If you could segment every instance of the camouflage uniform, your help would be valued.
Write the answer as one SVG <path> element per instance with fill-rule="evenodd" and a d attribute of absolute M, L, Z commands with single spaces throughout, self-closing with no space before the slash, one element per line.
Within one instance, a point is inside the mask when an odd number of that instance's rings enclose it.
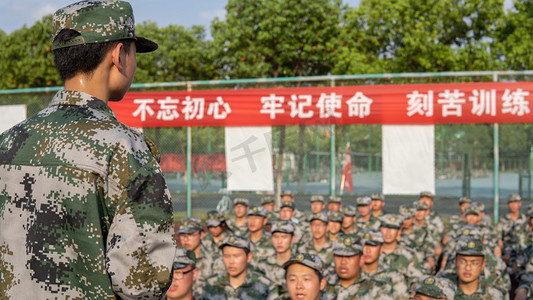
<path fill-rule="evenodd" d="M 466 221 L 464 220 L 462 216 L 462 211 L 461 214 L 457 215 L 452 215 L 449 219 L 448 221 L 447 232 L 456 231 L 463 226 L 466 225 Z M 472 199 L 471 199 L 467 197 L 463 197 L 459 198 L 459 206 L 466 203 L 472 203 Z"/>
<path fill-rule="evenodd" d="M 132 299 L 160 297 L 169 285 L 175 245 L 170 195 L 156 157 L 156 147 L 136 131 L 119 122 L 106 102 L 80 91 L 63 91 L 55 95 L 48 107 L 0 135 L 0 241 L 0 276 L 1 280 L 0 299 L 69 298 L 98 299 L 121 297 Z M 133 12 L 128 2 L 98 3 L 83 1 L 59 10 L 53 15 L 54 37 L 62 28 L 83 31 L 79 44 L 118 40 L 117 34 L 130 39 L 135 38 Z M 88 26 L 89 21 L 93 30 L 81 29 Z M 54 43 L 54 49 L 66 46 Z"/>
<path fill-rule="evenodd" d="M 502 240 L 504 245 L 504 253 L 509 249 L 511 249 L 516 245 L 518 241 L 514 238 L 516 235 L 515 231 L 519 228 L 523 228 L 524 224 L 527 224 L 527 217 L 523 214 L 519 214 L 519 217 L 514 221 L 510 216 L 510 214 L 506 214 L 503 218 L 500 219 L 496 226 L 496 229 L 498 238 Z M 515 194 L 510 194 L 507 203 L 515 201 L 521 201 L 520 195 Z"/>
<path fill-rule="evenodd" d="M 333 248 L 333 241 L 326 237 L 326 241 L 324 246 L 320 249 L 316 249 L 313 242 L 312 237 L 309 242 L 301 244 L 298 248 L 297 252 L 310 254 L 318 256 L 322 261 L 326 267 L 325 271 L 324 269 L 325 278 L 334 272 L 333 261 L 333 255 L 331 251 Z M 313 220 L 319 220 L 327 224 L 328 220 L 326 213 L 317 213 L 312 215 L 308 220 L 310 222 Z"/>
<path fill-rule="evenodd" d="M 423 275 L 412 287 L 412 291 L 415 293 L 420 294 L 434 298 L 439 299 L 453 300 L 455 296 L 456 291 L 455 286 L 451 281 L 445 278 L 427 275 Z"/>
<path fill-rule="evenodd" d="M 350 205 L 342 208 L 342 212 L 344 216 L 353 217 L 357 215 L 357 211 L 356 207 Z M 343 233 L 348 234 L 357 234 L 359 230 L 358 227 L 355 226 L 355 222 L 354 221 L 354 225 L 351 230 L 347 230 L 343 228 Z"/>
<path fill-rule="evenodd" d="M 357 231 L 364 229 L 373 229 L 378 230 L 380 226 L 380 224 L 379 219 L 373 216 L 371 211 L 370 213 L 370 217 L 368 221 L 365 221 L 360 218 L 357 219 L 354 225 L 357 229 Z M 371 203 L 371 198 L 369 197 L 360 197 L 356 199 L 357 205 L 358 206 L 369 206 Z"/>
<path fill-rule="evenodd" d="M 247 221 L 246 220 L 242 226 L 237 225 L 236 222 L 236 218 L 232 218 L 227 220 L 226 221 L 227 226 L 231 229 L 234 234 L 237 235 L 244 236 L 246 233 L 248 229 L 247 225 Z M 244 198 L 237 198 L 233 201 L 234 206 L 239 205 L 243 205 L 247 207 L 248 209 L 249 205 L 249 200 Z"/>
<path fill-rule="evenodd" d="M 251 251 L 253 255 L 251 264 L 255 267 L 257 267 L 257 262 L 266 257 L 271 256 L 275 254 L 270 233 L 265 232 L 263 228 L 263 230 L 260 239 L 255 241 L 250 238 L 251 234 L 248 230 L 244 235 L 244 236 L 250 240 Z M 261 206 L 252 206 L 246 215 L 248 216 L 254 215 L 266 218 L 267 214 L 267 210 Z"/>
<path fill-rule="evenodd" d="M 396 300 L 409 300 L 408 287 L 408 280 L 405 274 L 393 269 L 383 269 L 379 270 L 372 274 L 368 273 L 363 270 L 361 270 L 360 276 L 363 278 L 377 278 L 382 280 L 386 282 L 390 287 L 390 291 L 389 295 Z"/>

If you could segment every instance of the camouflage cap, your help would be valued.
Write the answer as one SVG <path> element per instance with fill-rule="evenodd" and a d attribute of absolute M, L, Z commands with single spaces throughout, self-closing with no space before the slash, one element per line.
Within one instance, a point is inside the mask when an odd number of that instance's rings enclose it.
<path fill-rule="evenodd" d="M 194 233 L 194 232 L 203 230 L 202 222 L 201 219 L 193 217 L 188 217 L 190 218 L 185 218 L 181 219 L 180 223 L 180 227 L 178 231 L 178 233 L 182 233 L 189 234 Z"/>
<path fill-rule="evenodd" d="M 486 212 L 485 211 L 485 205 L 483 203 L 479 202 L 472 202 L 472 205 L 476 206 L 476 207 L 480 213 Z"/>
<path fill-rule="evenodd" d="M 256 216 L 267 217 L 267 209 L 262 206 L 251 206 L 247 213 L 247 216 L 255 215 Z"/>
<path fill-rule="evenodd" d="M 367 206 L 371 204 L 371 198 L 366 196 L 364 197 L 358 197 L 356 200 L 357 206 Z"/>
<path fill-rule="evenodd" d="M 533 218 L 533 207 L 529 207 L 526 213 L 527 216 L 531 218 Z"/>
<path fill-rule="evenodd" d="M 291 256 L 289 260 L 283 264 L 283 268 L 286 270 L 290 265 L 295 264 L 300 264 L 319 272 L 322 277 L 324 276 L 324 264 L 321 259 L 317 256 L 312 254 L 304 253 L 295 253 L 295 254 Z"/>
<path fill-rule="evenodd" d="M 421 294 L 438 299 L 442 299 L 453 300 L 455 296 L 455 288 L 451 281 L 443 277 L 439 277 L 430 275 L 423 275 L 420 280 L 414 283 L 412 289 L 413 292 Z"/>
<path fill-rule="evenodd" d="M 329 199 L 328 203 L 342 203 L 342 198 L 337 196 L 330 196 Z"/>
<path fill-rule="evenodd" d="M 411 208 L 404 205 L 400 205 L 399 210 L 400 215 L 405 219 L 408 219 L 413 217 L 414 215 L 414 208 Z"/>
<path fill-rule="evenodd" d="M 379 200 L 384 201 L 385 199 L 383 194 L 379 193 L 375 193 L 371 194 L 371 200 Z"/>
<path fill-rule="evenodd" d="M 359 232 L 362 238 L 362 240 L 361 244 L 364 245 L 368 244 L 371 245 L 376 246 L 382 244 L 383 244 L 384 240 L 383 239 L 383 235 L 381 231 L 373 229 L 365 229 Z"/>
<path fill-rule="evenodd" d="M 97 1 L 81 1 L 62 8 L 56 11 L 53 16 L 53 41 L 63 29 L 74 30 L 81 34 L 65 42 L 53 42 L 52 50 L 74 46 L 88 44 L 124 40 L 134 40 L 138 53 L 155 51 L 158 47 L 157 43 L 148 39 L 136 36 L 135 31 L 135 22 L 132 7 L 128 2 L 115 0 Z"/>
<path fill-rule="evenodd" d="M 267 224 L 272 224 L 271 222 L 279 219 L 280 217 L 279 213 L 273 211 L 269 211 L 266 216 L 267 220 Z"/>
<path fill-rule="evenodd" d="M 273 197 L 271 196 L 266 196 L 262 198 L 261 197 L 261 202 L 262 206 L 264 204 L 274 203 L 275 202 Z"/>
<path fill-rule="evenodd" d="M 508 198 L 507 202 L 510 203 L 508 202 L 522 201 L 521 198 L 522 197 L 518 194 L 510 194 L 508 197 Z"/>
<path fill-rule="evenodd" d="M 356 207 L 350 205 L 343 208 L 342 211 L 345 216 L 352 216 L 350 217 L 356 216 L 357 212 L 357 211 Z"/>
<path fill-rule="evenodd" d="M 428 210 L 429 208 L 428 204 L 424 202 L 420 201 L 418 201 L 414 203 L 414 206 L 415 210 Z"/>
<path fill-rule="evenodd" d="M 311 204 L 313 202 L 320 202 L 325 203 L 324 197 L 320 195 L 312 195 L 310 199 Z"/>
<path fill-rule="evenodd" d="M 219 226 L 222 222 L 226 222 L 225 221 L 224 215 L 220 211 L 216 210 L 212 210 L 207 213 L 206 226 L 209 227 L 215 227 Z"/>
<path fill-rule="evenodd" d="M 362 247 L 360 243 L 360 237 L 354 234 L 346 234 L 337 237 L 334 243 L 333 252 L 334 255 L 348 257 L 362 254 Z"/>
<path fill-rule="evenodd" d="M 455 251 L 456 255 L 479 256 L 485 256 L 484 251 L 484 247 L 485 247 L 481 239 L 479 239 L 471 237 L 462 237 L 458 239 L 455 247 Z"/>
<path fill-rule="evenodd" d="M 402 225 L 403 221 L 403 219 L 401 216 L 393 214 L 386 214 L 382 216 L 381 216 L 379 220 L 381 224 L 380 226 L 389 228 L 400 229 Z"/>
<path fill-rule="evenodd" d="M 284 190 L 281 194 L 280 196 L 288 196 L 293 197 L 293 192 L 290 190 Z"/>
<path fill-rule="evenodd" d="M 316 212 L 318 213 L 314 213 L 309 216 L 308 221 L 311 222 L 314 220 L 319 220 L 325 223 L 329 222 L 328 221 L 328 218 L 326 214 L 323 212 Z"/>
<path fill-rule="evenodd" d="M 336 211 L 331 211 L 327 213 L 328 221 L 329 222 L 337 222 L 342 223 L 344 218 L 344 214 L 341 213 Z"/>
<path fill-rule="evenodd" d="M 479 215 L 480 213 L 476 205 L 471 204 L 465 208 L 465 216 L 471 214 Z"/>
<path fill-rule="evenodd" d="M 173 268 L 176 269 L 180 269 L 184 268 L 188 266 L 195 268 L 196 264 L 196 256 L 194 252 L 192 250 L 181 247 L 177 247 L 175 253 L 173 264 Z"/>
<path fill-rule="evenodd" d="M 233 202 L 234 206 L 237 205 L 241 204 L 242 205 L 249 206 L 249 200 L 245 198 L 235 198 Z"/>
<path fill-rule="evenodd" d="M 295 203 L 291 201 L 282 201 L 280 207 L 280 209 L 285 207 L 289 207 L 293 209 L 295 208 Z"/>
<path fill-rule="evenodd" d="M 247 251 L 248 253 L 250 250 L 250 243 L 249 239 L 246 238 L 238 235 L 229 235 L 228 238 L 227 236 L 218 248 L 222 250 L 225 246 L 229 246 L 243 249 Z"/>
<path fill-rule="evenodd" d="M 271 233 L 280 232 L 284 233 L 288 233 L 293 234 L 295 230 L 294 224 L 291 221 L 287 220 L 278 220 L 272 222 L 272 226 Z"/>
<path fill-rule="evenodd" d="M 457 237 L 464 237 L 462 236 L 470 237 L 478 239 L 483 240 L 484 236 L 484 235 L 480 227 L 476 225 L 465 225 L 459 229 Z"/>
<path fill-rule="evenodd" d="M 432 192 L 426 191 L 424 191 L 419 194 L 419 198 L 426 197 L 433 199 L 434 195 Z"/>
<path fill-rule="evenodd" d="M 460 205 L 466 203 L 472 203 L 472 199 L 471 199 L 467 197 L 460 197 L 459 199 L 459 203 Z"/>

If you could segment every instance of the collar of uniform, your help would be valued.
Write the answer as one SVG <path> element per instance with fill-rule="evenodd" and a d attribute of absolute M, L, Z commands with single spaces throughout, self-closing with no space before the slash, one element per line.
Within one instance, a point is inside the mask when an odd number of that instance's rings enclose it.
<path fill-rule="evenodd" d="M 108 115 L 116 119 L 115 115 L 109 107 L 104 101 L 92 96 L 91 95 L 81 91 L 73 91 L 59 90 L 55 95 L 49 105 L 50 106 L 70 105 L 75 106 L 85 106 L 102 111 Z"/>
<path fill-rule="evenodd" d="M 480 295 L 485 295 L 487 290 L 487 283 L 484 279 L 483 276 L 481 276 L 478 283 L 478 287 L 474 293 L 469 296 Z M 459 286 L 457 276 L 450 278 L 453 284 L 457 287 L 456 294 L 456 299 L 457 297 L 458 296 L 462 296 L 466 295 Z"/>
<path fill-rule="evenodd" d="M 254 280 L 252 271 L 248 266 L 247 268 L 247 272 L 245 278 L 243 282 L 237 289 L 250 286 L 254 284 L 256 280 Z M 231 286 L 229 275 L 230 274 L 226 271 L 219 279 L 220 286 Z"/>

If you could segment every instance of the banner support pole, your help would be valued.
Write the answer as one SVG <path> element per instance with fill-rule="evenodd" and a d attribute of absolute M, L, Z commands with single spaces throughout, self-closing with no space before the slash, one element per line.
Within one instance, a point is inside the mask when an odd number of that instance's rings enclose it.
<path fill-rule="evenodd" d="M 187 175 L 186 173 L 187 179 L 187 217 L 191 217 L 191 208 L 192 204 L 191 199 L 191 189 L 192 171 L 191 167 L 192 153 L 192 140 L 191 136 L 192 136 L 191 128 L 189 125 L 187 128 L 187 157 L 186 161 L 187 167 Z M 187 91 L 192 91 L 192 85 L 189 81 L 187 84 Z"/>
<path fill-rule="evenodd" d="M 498 223 L 499 215 L 499 124 L 494 122 L 493 131 L 493 138 L 494 168 L 494 176 L 493 180 L 494 190 L 494 201 L 493 205 L 494 205 L 493 211 L 494 217 L 494 224 Z M 493 76 L 493 81 L 496 82 L 498 81 L 498 76 L 496 72 Z"/>
<path fill-rule="evenodd" d="M 330 125 L 330 162 L 330 194 L 331 196 L 335 196 L 336 190 L 336 180 L 335 155 L 335 123 L 334 123 Z M 331 81 L 331 87 L 335 87 L 335 81 L 333 78 Z"/>

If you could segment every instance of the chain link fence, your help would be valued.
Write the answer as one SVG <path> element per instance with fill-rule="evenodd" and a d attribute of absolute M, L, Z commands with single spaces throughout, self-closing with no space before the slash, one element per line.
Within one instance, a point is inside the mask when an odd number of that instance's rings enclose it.
<path fill-rule="evenodd" d="M 488 213 L 492 211 L 494 163 L 492 124 L 436 124 L 435 129 L 436 210 L 447 216 L 458 211 L 457 198 L 467 196 L 486 204 Z M 330 126 L 285 126 L 285 145 L 283 158 L 278 157 L 281 126 L 274 126 L 272 142 L 275 161 L 282 159 L 282 190 L 291 190 L 295 195 L 297 208 L 305 211 L 309 210 L 309 197 L 314 194 L 329 195 L 331 175 Z M 208 210 L 215 209 L 218 203 L 224 196 L 248 198 L 255 206 L 265 194 L 245 192 L 234 192 L 230 194 L 225 190 L 226 184 L 224 142 L 224 127 L 192 127 L 191 132 L 192 161 L 191 192 L 192 215 L 204 217 Z M 336 183 L 340 181 L 340 170 L 347 142 L 350 142 L 354 190 L 353 194 L 344 192 L 342 196 L 344 205 L 354 205 L 356 196 L 382 192 L 381 125 L 345 125 L 335 127 L 335 145 Z M 187 128 L 144 128 L 143 133 L 158 145 L 162 159 L 161 164 L 172 196 L 174 209 L 177 218 L 185 216 L 187 211 L 187 182 L 186 170 Z M 505 199 L 509 193 L 520 193 L 528 202 L 531 197 L 531 142 L 527 138 L 532 132 L 530 124 L 500 124 L 500 135 L 505 143 L 505 137 L 522 136 L 521 144 L 511 148 L 504 144 L 500 152 L 500 198 Z M 402 77 L 370 76 L 363 78 L 333 79 L 321 77 L 290 81 L 263 83 L 241 83 L 221 82 L 217 84 L 197 83 L 192 89 L 239 89 L 252 88 L 395 84 L 418 83 L 494 81 L 493 75 L 484 73 L 480 75 L 464 73 L 464 75 L 448 76 L 419 77 L 415 75 Z M 26 104 L 28 117 L 46 107 L 55 93 L 55 88 L 50 90 L 4 91 L 0 95 L 0 105 Z M 399 205 L 413 202 L 417 196 L 392 196 L 387 196 L 386 211 L 394 212 Z M 177 86 L 149 88 L 135 84 L 130 91 L 178 90 L 187 88 L 186 83 Z M 497 79 L 503 81 L 527 81 L 532 79 L 529 74 L 500 75 Z M 500 201 L 500 209 L 505 212 L 505 201 Z"/>

